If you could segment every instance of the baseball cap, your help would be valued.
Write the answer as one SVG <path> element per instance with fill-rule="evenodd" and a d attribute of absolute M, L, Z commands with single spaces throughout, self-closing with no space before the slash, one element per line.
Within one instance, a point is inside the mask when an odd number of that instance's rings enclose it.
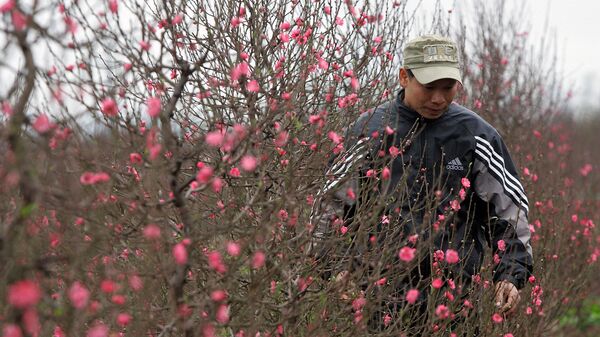
<path fill-rule="evenodd" d="M 461 75 L 458 60 L 458 50 L 456 44 L 449 38 L 438 35 L 424 35 L 409 41 L 404 49 L 404 56 L 403 65 L 406 69 L 410 69 L 419 83 L 426 84 L 441 79 L 447 78 L 454 79 L 462 83 Z"/>

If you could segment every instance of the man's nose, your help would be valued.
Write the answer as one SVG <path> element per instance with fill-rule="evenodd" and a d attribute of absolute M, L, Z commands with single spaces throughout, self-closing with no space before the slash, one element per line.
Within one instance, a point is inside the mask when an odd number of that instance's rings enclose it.
<path fill-rule="evenodd" d="M 442 92 L 438 90 L 435 90 L 432 95 L 431 98 L 431 102 L 435 104 L 443 104 L 445 101 L 444 96 Z"/>

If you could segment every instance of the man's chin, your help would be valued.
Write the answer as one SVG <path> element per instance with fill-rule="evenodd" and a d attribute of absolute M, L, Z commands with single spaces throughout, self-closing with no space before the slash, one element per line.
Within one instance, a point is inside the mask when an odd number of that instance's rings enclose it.
<path fill-rule="evenodd" d="M 442 116 L 446 110 L 447 109 L 440 110 L 424 109 L 418 113 L 422 116 L 428 119 L 436 119 Z"/>

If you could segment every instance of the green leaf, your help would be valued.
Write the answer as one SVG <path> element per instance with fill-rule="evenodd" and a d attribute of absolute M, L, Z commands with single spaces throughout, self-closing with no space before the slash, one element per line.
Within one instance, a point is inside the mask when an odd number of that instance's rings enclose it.
<path fill-rule="evenodd" d="M 20 209 L 19 213 L 21 218 L 28 218 L 37 208 L 37 204 L 35 203 L 29 203 L 31 204 L 26 205 Z"/>

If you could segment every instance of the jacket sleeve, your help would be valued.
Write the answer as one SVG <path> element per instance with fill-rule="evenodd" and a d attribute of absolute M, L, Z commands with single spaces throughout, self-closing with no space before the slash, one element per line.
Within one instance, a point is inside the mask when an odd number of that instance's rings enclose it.
<path fill-rule="evenodd" d="M 311 211 L 310 222 L 314 228 L 310 244 L 310 253 L 319 259 L 328 254 L 327 250 L 332 247 L 332 238 L 339 234 L 342 226 L 349 227 L 351 223 L 353 212 L 357 203 L 356 199 L 360 192 L 361 170 L 368 152 L 368 139 L 364 138 L 357 142 L 334 160 L 330 165 L 325 176 L 329 178 L 319 191 L 316 198 Z"/>
<path fill-rule="evenodd" d="M 520 290 L 532 271 L 532 248 L 530 244 L 530 233 L 528 221 L 528 200 L 521 184 L 515 167 L 504 143 L 498 134 L 494 133 L 488 137 L 475 136 L 476 144 L 474 165 L 473 166 L 474 188 L 479 198 L 488 203 L 489 213 L 489 237 L 494 255 L 497 254 L 493 277 L 495 282 L 506 280 L 512 282 Z"/>
<path fill-rule="evenodd" d="M 342 266 L 355 265 L 360 258 L 359 254 L 355 250 L 351 253 L 347 250 L 352 244 L 352 235 L 358 225 L 352 221 L 356 209 L 365 192 L 363 181 L 371 159 L 373 149 L 377 140 L 371 139 L 370 134 L 376 126 L 372 122 L 372 114 L 365 114 L 346 132 L 344 151 L 338 155 L 330 162 L 326 175 L 327 179 L 318 192 L 311 211 L 310 220 L 313 230 L 307 252 L 327 268 L 328 275 L 334 269 Z M 342 231 L 349 231 L 345 236 Z"/>

